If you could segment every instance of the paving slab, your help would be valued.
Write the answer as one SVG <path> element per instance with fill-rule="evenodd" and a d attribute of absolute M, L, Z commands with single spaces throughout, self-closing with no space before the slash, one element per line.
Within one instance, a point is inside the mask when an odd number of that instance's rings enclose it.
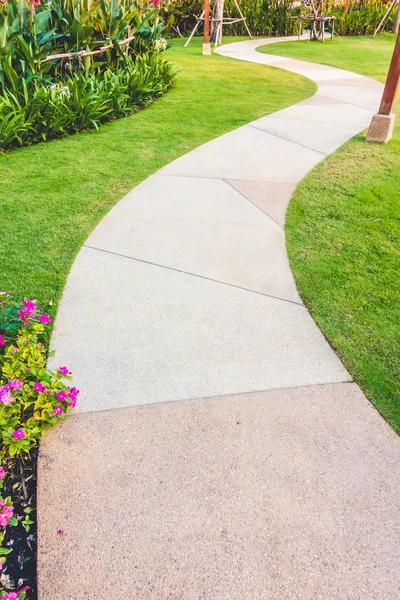
<path fill-rule="evenodd" d="M 282 226 L 284 225 L 286 209 L 290 199 L 296 186 L 295 184 L 289 184 L 281 183 L 235 180 L 228 180 L 229 184 L 236 189 L 251 202 L 257 206 L 278 223 Z"/>
<path fill-rule="evenodd" d="M 378 110 L 382 95 L 382 89 L 369 88 L 349 87 L 326 85 L 321 85 L 319 88 L 319 94 L 359 106 L 369 109 L 375 112 Z"/>
<path fill-rule="evenodd" d="M 74 384 L 82 390 L 78 410 L 85 411 L 108 409 L 139 404 L 318 383 L 348 381 L 350 377 L 315 325 L 306 309 L 302 306 L 201 278 L 92 249 L 83 247 L 74 265 L 59 310 L 51 347 L 57 350 L 49 365 L 66 364 L 74 374 Z"/>
<path fill-rule="evenodd" d="M 106 216 L 88 239 L 86 245 L 199 275 L 274 296 L 301 303 L 288 262 L 283 229 L 228 183 L 220 179 L 152 176 L 132 191 Z"/>
<path fill-rule="evenodd" d="M 325 154 L 331 153 L 359 132 L 359 126 L 354 126 L 326 123 L 321 123 L 316 127 L 310 127 L 310 121 L 292 120 L 270 116 L 253 122 L 252 125 L 275 135 L 278 135 L 284 138 Z"/>
<path fill-rule="evenodd" d="M 311 123 L 326 123 L 359 127 L 360 130 L 366 128 L 369 124 L 375 111 L 363 107 L 344 103 L 330 103 L 325 105 L 321 104 L 316 105 L 312 104 L 302 103 L 273 113 L 273 118 L 282 118 L 301 121 L 308 121 Z"/>
<path fill-rule="evenodd" d="M 244 126 L 203 145 L 169 164 L 160 170 L 159 174 L 180 176 L 203 177 L 230 179 L 246 179 L 251 180 L 296 183 L 302 179 L 309 170 L 324 158 L 323 154 L 310 149 L 301 147 L 294 143 L 259 130 L 250 126 Z"/>
<path fill-rule="evenodd" d="M 39 486 L 39 513 L 39 600 L 107 600 L 114 597 L 132 600 L 294 600 L 400 600 L 400 540 L 399 485 L 400 440 L 368 402 L 355 384 L 340 384 L 143 407 L 109 413 L 93 413 L 69 418 L 64 424 L 47 433 L 40 447 Z M 56 533 L 61 527 L 65 533 L 62 537 Z"/>

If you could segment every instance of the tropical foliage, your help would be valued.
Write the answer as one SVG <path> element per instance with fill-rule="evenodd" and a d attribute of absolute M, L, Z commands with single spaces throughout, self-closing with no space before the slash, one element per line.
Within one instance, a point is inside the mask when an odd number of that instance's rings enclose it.
<path fill-rule="evenodd" d="M 293 0 L 239 0 L 240 7 L 254 36 L 282 36 L 296 34 L 298 25 L 295 19 L 289 18 L 299 14 L 299 10 L 309 14 L 312 10 L 312 0 L 303 0 L 301 5 Z M 335 29 L 339 35 L 358 35 L 372 33 L 385 13 L 389 5 L 388 0 L 357 0 L 351 3 L 349 12 L 345 15 L 344 2 L 334 2 L 330 0 L 314 0 L 314 5 L 321 4 L 320 12 L 333 14 L 336 18 Z M 194 26 L 196 16 L 201 14 L 203 6 L 202 0 L 162 0 L 160 7 L 160 15 L 167 29 L 168 35 L 187 35 Z M 223 32 L 229 35 L 246 35 L 246 30 L 242 22 L 234 25 L 225 27 Z M 234 0 L 225 0 L 225 14 L 234 17 L 240 16 Z M 391 30 L 395 11 L 385 25 L 384 30 Z"/>
<path fill-rule="evenodd" d="M 150 102 L 166 91 L 174 76 L 171 65 L 161 56 L 167 45 L 161 36 L 163 26 L 157 23 L 157 7 L 146 10 L 131 0 L 50 0 L 43 5 L 37 0 L 0 0 L 0 149 L 36 142 L 95 127 L 108 120 L 129 114 Z"/>

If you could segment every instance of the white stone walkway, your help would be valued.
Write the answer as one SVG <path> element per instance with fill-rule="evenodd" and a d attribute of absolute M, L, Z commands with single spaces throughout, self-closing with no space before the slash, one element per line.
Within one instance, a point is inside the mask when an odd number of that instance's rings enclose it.
<path fill-rule="evenodd" d="M 104 600 L 109 598 L 189 600 L 396 599 L 400 598 L 398 484 L 394 475 L 400 456 L 399 440 L 363 396 L 314 323 L 299 296 L 288 265 L 283 227 L 285 210 L 295 186 L 314 165 L 368 125 L 380 101 L 381 84 L 346 71 L 256 52 L 256 47 L 277 39 L 234 43 L 217 50 L 228 57 L 276 66 L 307 76 L 319 85 L 315 97 L 235 130 L 183 156 L 140 184 L 112 209 L 85 243 L 70 273 L 57 318 L 53 342 L 57 364 L 68 364 L 82 393 L 77 415 L 48 435 L 41 446 L 39 466 L 39 600 Z M 60 527 L 67 532 L 61 540 L 56 531 Z"/>
<path fill-rule="evenodd" d="M 283 227 L 285 209 L 296 184 L 323 158 L 368 125 L 379 102 L 382 86 L 373 80 L 337 69 L 255 52 L 256 47 L 276 39 L 235 43 L 219 48 L 218 53 L 234 58 L 285 68 L 310 78 L 318 84 L 318 94 L 308 100 L 241 127 L 186 154 L 140 184 L 110 211 L 85 243 L 71 271 L 59 311 L 53 341 L 58 361 L 68 364 L 82 393 L 79 410 L 84 412 L 151 403 L 296 386 L 346 381 L 350 379 L 303 306 L 288 265 Z"/>

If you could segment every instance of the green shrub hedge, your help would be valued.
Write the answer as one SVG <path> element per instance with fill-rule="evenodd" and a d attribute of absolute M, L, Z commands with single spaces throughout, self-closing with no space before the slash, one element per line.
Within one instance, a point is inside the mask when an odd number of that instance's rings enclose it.
<path fill-rule="evenodd" d="M 158 23 L 158 9 L 146 10 L 130 0 L 49 0 L 43 5 L 36 0 L 0 0 L 0 148 L 5 149 L 30 144 L 97 127 L 105 121 L 127 115 L 147 104 L 166 91 L 174 78 L 174 71 L 162 54 L 167 42 L 161 37 L 163 26 Z"/>

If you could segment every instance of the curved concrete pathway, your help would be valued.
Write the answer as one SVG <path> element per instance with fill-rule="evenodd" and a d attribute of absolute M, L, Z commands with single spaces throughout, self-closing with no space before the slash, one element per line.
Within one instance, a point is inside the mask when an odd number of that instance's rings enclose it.
<path fill-rule="evenodd" d="M 76 415 L 47 435 L 41 446 L 39 466 L 39 600 L 101 600 L 111 598 L 170 600 L 369 599 L 400 598 L 398 483 L 399 440 L 364 397 L 317 328 L 300 299 L 288 265 L 283 228 L 285 209 L 295 186 L 315 164 L 369 124 L 381 97 L 381 84 L 342 70 L 255 52 L 257 46 L 277 39 L 242 42 L 222 47 L 217 52 L 233 58 L 276 66 L 307 76 L 319 85 L 315 97 L 235 130 L 179 158 L 132 190 L 103 220 L 82 247 L 68 279 L 54 330 L 55 364 L 68 364 L 83 395 Z"/>

